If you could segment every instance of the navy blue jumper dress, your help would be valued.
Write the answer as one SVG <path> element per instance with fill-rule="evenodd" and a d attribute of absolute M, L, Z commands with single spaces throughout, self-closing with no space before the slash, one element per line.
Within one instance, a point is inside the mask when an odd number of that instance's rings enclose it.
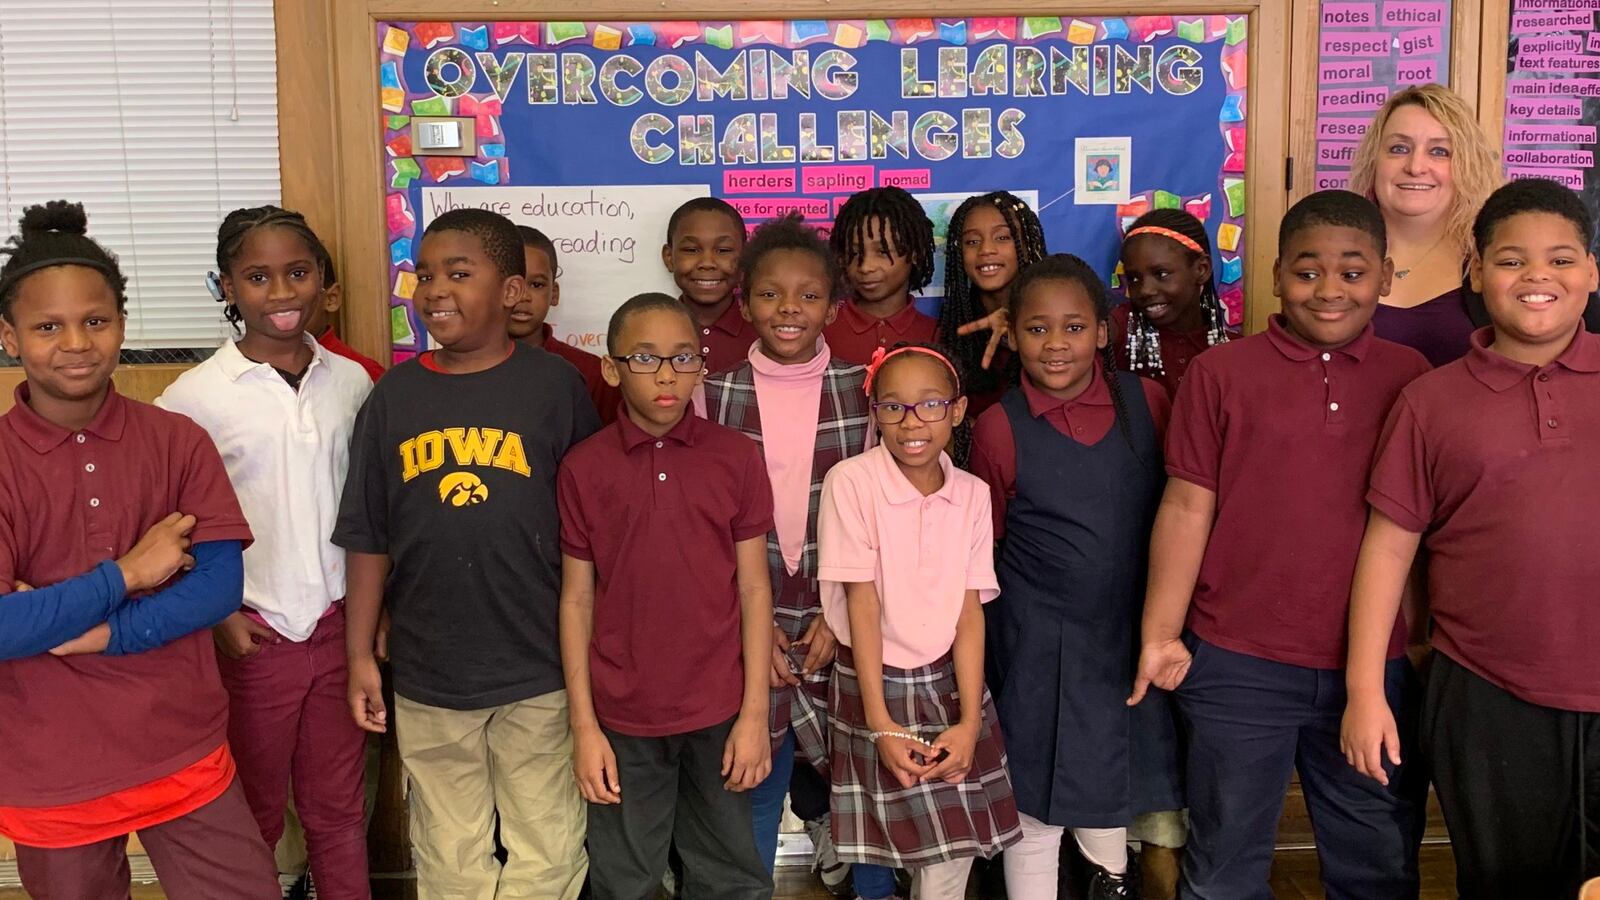
<path fill-rule="evenodd" d="M 1170 696 L 1153 688 L 1137 708 L 1126 707 L 1136 666 L 1151 530 L 1165 481 L 1161 450 L 1138 376 L 1116 373 L 1129 417 L 1132 445 L 1117 424 L 1095 445 L 1082 445 L 1031 413 L 1021 388 L 1012 388 L 1001 401 L 1011 426 L 1016 448 L 1016 497 L 1008 503 L 997 569 L 1002 594 L 993 602 L 994 694 L 1019 810 L 1048 825 L 1084 828 L 1125 827 L 1139 813 L 1182 808 L 1175 721 Z"/>

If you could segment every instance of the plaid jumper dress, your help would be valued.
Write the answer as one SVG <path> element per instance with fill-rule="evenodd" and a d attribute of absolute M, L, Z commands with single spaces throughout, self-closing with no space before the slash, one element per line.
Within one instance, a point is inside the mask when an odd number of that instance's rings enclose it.
<path fill-rule="evenodd" d="M 774 621 L 791 642 L 798 640 L 821 612 L 820 591 L 817 580 L 817 514 L 824 477 L 834 464 L 864 451 L 872 421 L 865 390 L 865 367 L 832 360 L 823 372 L 809 495 L 805 541 L 798 568 L 792 576 L 786 569 L 775 530 L 768 535 L 768 558 L 773 584 Z M 785 685 L 771 691 L 769 721 L 774 751 L 779 747 L 787 729 L 794 728 L 797 750 L 820 773 L 827 776 L 829 760 L 826 708 L 830 676 L 827 668 L 810 675 L 800 675 L 800 686 Z M 752 368 L 748 362 L 736 369 L 708 378 L 705 383 L 706 418 L 744 433 L 760 444 L 763 439 Z"/>

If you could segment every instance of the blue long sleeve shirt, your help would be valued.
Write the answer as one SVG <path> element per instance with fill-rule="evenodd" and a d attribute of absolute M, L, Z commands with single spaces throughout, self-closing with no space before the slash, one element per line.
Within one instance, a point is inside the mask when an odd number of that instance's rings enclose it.
<path fill-rule="evenodd" d="M 50 586 L 0 596 L 0 661 L 38 655 L 74 639 L 103 622 L 110 625 L 111 635 L 105 654 L 120 655 L 145 652 L 202 629 L 214 626 L 241 607 L 243 588 L 242 542 L 236 541 L 212 541 L 193 546 L 196 565 L 167 589 L 137 600 L 127 600 L 125 583 L 117 563 L 107 559 L 85 574 Z"/>
<path fill-rule="evenodd" d="M 113 560 L 106 560 L 85 574 L 50 586 L 0 596 L 0 661 L 22 658 L 46 652 L 104 622 L 125 596 L 125 583 L 120 569 Z"/>
<path fill-rule="evenodd" d="M 111 635 L 105 654 L 124 655 L 149 651 L 199 630 L 211 628 L 242 607 L 244 576 L 242 556 L 243 547 L 240 541 L 213 541 L 195 545 L 191 551 L 195 559 L 195 567 L 172 585 L 153 595 L 121 604 L 108 617 Z"/>

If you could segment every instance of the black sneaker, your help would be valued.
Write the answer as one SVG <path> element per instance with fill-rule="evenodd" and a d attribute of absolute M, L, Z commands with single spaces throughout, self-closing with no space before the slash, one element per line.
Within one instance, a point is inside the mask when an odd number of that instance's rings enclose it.
<path fill-rule="evenodd" d="M 1123 874 L 1115 874 L 1096 866 L 1089 888 L 1089 900 L 1132 900 L 1139 896 L 1136 888 L 1134 870 L 1132 866 Z"/>

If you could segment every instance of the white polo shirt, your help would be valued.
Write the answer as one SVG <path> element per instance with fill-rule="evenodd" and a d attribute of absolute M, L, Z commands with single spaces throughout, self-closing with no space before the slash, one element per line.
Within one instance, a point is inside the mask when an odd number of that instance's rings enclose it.
<path fill-rule="evenodd" d="M 244 553 L 244 602 L 287 640 L 307 640 L 328 608 L 345 595 L 345 552 L 330 542 L 347 471 L 350 441 L 355 418 L 373 383 L 359 364 L 331 353 L 306 336 L 314 356 L 297 393 L 270 365 L 247 360 L 232 341 L 225 342 L 212 357 L 183 374 L 155 401 L 158 406 L 188 416 L 208 432 L 219 451 L 255 541 Z"/>

